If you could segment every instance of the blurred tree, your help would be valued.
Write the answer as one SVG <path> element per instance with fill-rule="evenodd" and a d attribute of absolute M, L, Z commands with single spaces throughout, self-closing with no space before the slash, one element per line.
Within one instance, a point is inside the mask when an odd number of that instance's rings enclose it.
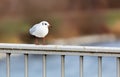
<path fill-rule="evenodd" d="M 75 32 L 71 33 L 71 36 L 76 36 L 77 34 L 77 36 L 81 35 L 94 34 L 108 33 L 110 32 L 109 29 L 108 29 L 106 24 L 104 18 L 99 11 L 99 10 L 108 8 L 108 5 L 106 0 L 69 0 L 68 3 L 69 3 L 68 8 L 68 12 L 63 14 L 64 16 L 63 15 L 63 20 L 64 22 L 62 26 L 61 24 L 61 30 L 62 30 L 66 31 L 64 33 L 63 31 L 59 34 L 65 37 L 68 37 L 65 35 L 68 35 L 70 31 L 74 31 Z M 65 28 L 68 28 L 68 30 L 65 30 Z M 67 27 L 64 27 L 65 26 Z"/>
<path fill-rule="evenodd" d="M 107 7 L 107 1 L 105 0 L 81 0 L 81 4 L 84 4 L 82 5 L 81 6 L 83 11 L 84 10 L 86 13 L 86 15 L 84 20 L 81 25 L 83 26 L 80 26 L 80 30 L 83 30 L 79 32 L 82 32 L 84 34 L 95 34 L 102 33 L 106 33 L 110 32 L 108 29 L 106 24 L 104 18 L 99 11 L 99 10 L 104 9 L 108 8 Z"/>
<path fill-rule="evenodd" d="M 5 16 L 8 11 L 10 5 L 10 1 L 8 0 L 0 0 L 0 17 Z"/>
<path fill-rule="evenodd" d="M 120 8 L 120 0 L 107 0 L 109 5 L 109 8 Z"/>

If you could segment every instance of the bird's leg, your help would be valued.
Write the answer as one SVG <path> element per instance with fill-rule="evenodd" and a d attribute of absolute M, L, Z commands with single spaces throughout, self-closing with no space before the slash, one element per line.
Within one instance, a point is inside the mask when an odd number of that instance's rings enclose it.
<path fill-rule="evenodd" d="M 44 46 L 45 44 L 45 38 L 46 37 L 42 38 L 42 42 Z"/>
<path fill-rule="evenodd" d="M 39 45 L 39 38 L 37 37 L 35 37 L 35 44 L 38 45 Z"/>

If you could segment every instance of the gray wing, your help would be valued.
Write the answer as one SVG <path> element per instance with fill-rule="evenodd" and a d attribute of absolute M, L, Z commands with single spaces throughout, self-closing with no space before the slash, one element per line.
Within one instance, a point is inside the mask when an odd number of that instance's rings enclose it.
<path fill-rule="evenodd" d="M 31 28 L 30 28 L 29 32 L 31 33 L 29 34 L 33 34 L 36 30 L 37 24 L 35 25 Z"/>

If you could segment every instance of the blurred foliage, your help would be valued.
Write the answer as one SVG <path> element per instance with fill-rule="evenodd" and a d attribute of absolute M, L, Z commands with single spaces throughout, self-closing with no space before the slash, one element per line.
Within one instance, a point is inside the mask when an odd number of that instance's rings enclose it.
<path fill-rule="evenodd" d="M 18 21 L 6 21 L 4 22 L 0 22 L 0 31 L 3 33 L 8 34 L 5 32 L 8 32 L 10 34 L 18 34 L 22 32 L 26 32 L 26 28 L 27 30 L 29 26 L 29 24 L 25 22 L 20 21 L 22 22 Z"/>
<path fill-rule="evenodd" d="M 115 10 L 117 11 L 112 10 L 111 12 L 107 12 L 107 14 L 105 14 L 106 21 L 109 27 L 110 26 L 114 26 L 114 25 L 116 21 L 120 20 L 120 11 L 118 10 L 119 11 Z"/>
<path fill-rule="evenodd" d="M 9 39 L 13 37 L 14 38 L 15 37 L 17 39 L 16 36 L 18 37 L 21 33 L 26 33 L 29 30 L 29 26 L 31 25 L 28 23 L 22 20 L 5 19 L 5 20 L 0 21 L 0 36 L 1 36 L 1 39 L 3 42 L 6 41 L 7 42 L 6 39 Z M 8 42 L 11 42 L 8 40 Z M 14 39 L 15 40 L 15 39 Z M 13 40 L 12 40 L 13 41 Z M 15 42 L 16 42 L 16 41 Z"/>

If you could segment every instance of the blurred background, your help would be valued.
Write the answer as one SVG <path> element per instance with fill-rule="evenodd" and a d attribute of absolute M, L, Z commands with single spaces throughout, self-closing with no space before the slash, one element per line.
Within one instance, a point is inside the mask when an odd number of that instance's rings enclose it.
<path fill-rule="evenodd" d="M 52 28 L 50 28 L 50 32 L 47 38 L 48 41 L 52 39 L 63 38 L 81 37 L 82 36 L 98 34 L 109 34 L 111 33 L 117 35 L 119 38 L 120 34 L 120 0 L 0 0 L 0 33 L 1 39 L 0 37 L 0 42 L 9 43 L 33 43 L 33 37 L 29 35 L 29 28 L 31 28 L 34 24 L 38 23 L 43 20 L 49 21 L 49 22 L 52 26 Z"/>
<path fill-rule="evenodd" d="M 117 36 L 119 39 L 120 35 L 120 0 L 0 0 L 0 43 L 25 43 L 29 44 L 30 43 L 34 43 L 34 37 L 29 35 L 29 30 L 34 24 L 38 23 L 43 20 L 45 20 L 49 22 L 52 26 L 52 28 L 50 28 L 50 32 L 48 36 L 46 38 L 49 43 L 50 40 L 59 39 L 67 39 L 69 44 L 69 38 L 88 36 L 106 34 L 113 34 Z M 11 59 L 11 77 L 24 77 L 24 58 L 23 54 L 18 56 L 12 56 Z M 61 68 L 60 63 L 60 56 L 54 56 L 48 55 L 47 58 L 47 76 L 53 77 L 55 76 L 54 74 L 56 73 L 56 77 L 60 77 L 61 76 L 60 69 Z M 79 71 L 77 71 L 79 66 L 79 56 L 66 56 L 66 64 L 65 62 L 66 67 L 65 68 L 67 72 L 66 72 L 65 76 L 68 77 L 79 77 Z M 31 77 L 35 76 L 36 77 L 40 77 L 42 74 L 42 56 L 30 55 L 29 56 L 30 71 L 29 76 Z M 85 56 L 84 61 L 85 73 L 85 77 L 97 77 L 97 71 L 95 70 L 98 70 L 97 66 L 98 64 L 97 57 Z M 116 59 L 112 57 L 113 58 L 107 57 L 103 57 L 103 77 L 116 77 L 117 75 L 116 70 L 117 72 L 116 65 Z M 90 46 L 101 46 L 106 47 L 104 46 L 115 47 L 120 47 L 120 41 L 112 42 L 108 43 L 98 43 L 97 45 L 96 42 L 100 40 L 104 37 L 94 37 L 96 38 L 92 39 L 92 43 L 96 43 L 94 44 L 90 44 Z M 4 58 L 5 59 L 0 59 L 0 77 L 6 77 L 6 59 Z M 85 42 L 91 40 L 88 38 L 82 38 L 82 43 L 84 39 L 84 44 Z M 78 41 L 74 41 L 80 45 L 81 41 L 77 40 Z M 111 39 L 108 36 L 107 40 Z M 51 73 L 51 69 L 52 71 L 54 73 Z M 73 39 L 72 39 L 71 41 L 75 40 Z M 0 55 L 0 57 L 4 54 Z"/>

